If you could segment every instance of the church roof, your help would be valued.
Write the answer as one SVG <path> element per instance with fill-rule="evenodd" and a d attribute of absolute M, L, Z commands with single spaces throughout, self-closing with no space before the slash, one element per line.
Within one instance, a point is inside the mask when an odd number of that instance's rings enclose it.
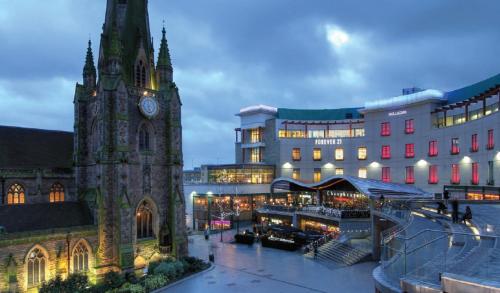
<path fill-rule="evenodd" d="M 69 132 L 48 130 L 4 126 L 0 126 L 0 168 L 72 168 L 73 161 L 72 157 L 73 153 L 73 133 Z"/>
<path fill-rule="evenodd" d="M 85 204 L 77 202 L 62 202 L 60 203 L 44 203 L 34 204 L 12 205 L 4 205 L 0 206 L 0 225 L 5 229 L 7 233 L 13 233 L 31 231 L 54 229 L 70 227 L 93 225 L 93 223 L 90 211 Z"/>

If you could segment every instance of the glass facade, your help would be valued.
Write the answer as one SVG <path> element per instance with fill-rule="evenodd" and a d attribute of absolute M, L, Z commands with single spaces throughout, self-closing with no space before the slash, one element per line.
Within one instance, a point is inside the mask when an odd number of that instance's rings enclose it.
<path fill-rule="evenodd" d="M 342 138 L 361 137 L 365 136 L 365 128 L 352 128 L 350 129 L 319 129 L 321 130 L 316 129 L 310 130 L 286 129 L 282 129 L 278 130 L 278 137 L 281 138 Z"/>
<path fill-rule="evenodd" d="M 232 166 L 212 166 L 207 169 L 208 175 L 208 183 L 226 183 L 261 184 L 267 184 L 271 183 L 274 178 L 275 174 L 274 166 L 262 166 L 240 165 L 236 165 Z"/>

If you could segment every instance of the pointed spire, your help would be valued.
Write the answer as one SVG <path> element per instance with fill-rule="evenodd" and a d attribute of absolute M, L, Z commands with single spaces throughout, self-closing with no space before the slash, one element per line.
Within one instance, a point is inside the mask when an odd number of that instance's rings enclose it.
<path fill-rule="evenodd" d="M 84 86 L 90 88 L 94 88 L 96 83 L 96 76 L 97 78 L 96 69 L 94 63 L 94 59 L 92 49 L 92 44 L 90 39 L 89 38 L 88 45 L 85 63 L 83 71 Z"/>
<path fill-rule="evenodd" d="M 168 83 L 173 81 L 173 71 L 170 54 L 169 52 L 168 45 L 166 37 L 166 30 L 164 24 L 162 31 L 162 38 L 159 53 L 157 64 L 157 68 L 158 78 L 160 85 L 163 84 Z"/>

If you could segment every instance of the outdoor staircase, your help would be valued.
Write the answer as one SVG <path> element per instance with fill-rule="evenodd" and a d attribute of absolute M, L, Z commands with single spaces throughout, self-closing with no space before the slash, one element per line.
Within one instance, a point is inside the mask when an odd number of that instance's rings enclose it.
<path fill-rule="evenodd" d="M 318 252 L 316 258 L 321 261 L 333 262 L 338 265 L 343 266 L 350 266 L 355 264 L 367 258 L 371 253 L 361 249 L 355 248 L 345 243 L 335 240 L 331 240 L 318 248 Z M 313 249 L 304 255 L 305 256 L 311 258 L 315 258 Z"/>

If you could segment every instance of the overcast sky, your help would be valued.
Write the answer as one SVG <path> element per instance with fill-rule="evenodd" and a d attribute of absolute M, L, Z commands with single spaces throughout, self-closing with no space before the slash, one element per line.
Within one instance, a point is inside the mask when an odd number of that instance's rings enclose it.
<path fill-rule="evenodd" d="M 240 121 L 233 115 L 243 107 L 256 104 L 293 108 L 326 108 L 362 106 L 364 101 L 399 95 L 402 88 L 413 86 L 451 90 L 500 73 L 500 1 L 437 0 L 391 1 L 279 0 L 150 0 L 151 27 L 157 53 L 163 19 L 166 21 L 168 39 L 174 67 L 174 79 L 179 88 L 183 105 L 184 153 L 186 168 L 207 163 L 230 163 L 234 161 L 234 130 Z M 0 124 L 73 131 L 73 98 L 75 82 L 80 82 L 87 42 L 90 35 L 96 57 L 105 11 L 105 0 L 0 0 Z"/>

